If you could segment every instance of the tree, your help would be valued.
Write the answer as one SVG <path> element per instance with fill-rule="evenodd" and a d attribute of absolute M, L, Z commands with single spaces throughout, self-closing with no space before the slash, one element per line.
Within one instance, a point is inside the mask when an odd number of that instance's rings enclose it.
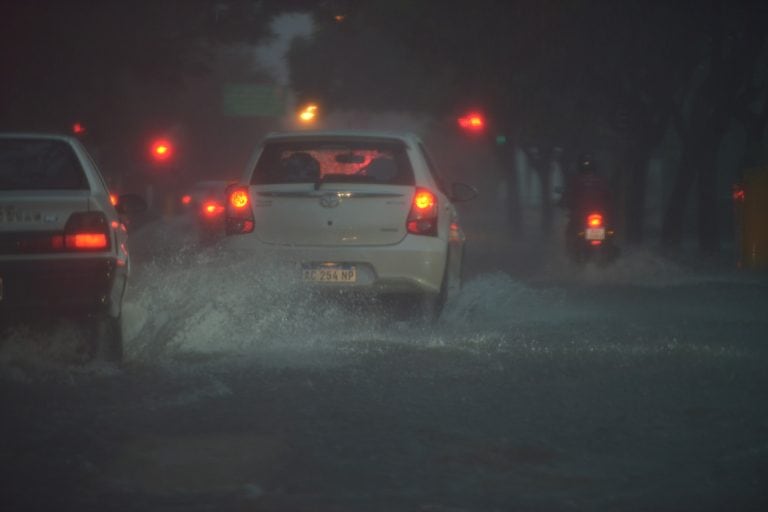
<path fill-rule="evenodd" d="M 679 246 L 683 232 L 683 219 L 690 193 L 696 187 L 697 235 L 700 251 L 714 254 L 720 250 L 719 208 L 717 156 L 722 141 L 732 119 L 744 114 L 743 99 L 749 95 L 744 92 L 750 90 L 767 41 L 762 22 L 768 10 L 757 4 L 737 4 L 726 9 L 725 2 L 714 0 L 700 6 L 696 20 L 700 34 L 699 41 L 701 52 L 696 73 L 691 76 L 688 89 L 675 114 L 675 123 L 682 145 L 680 165 L 665 214 L 662 236 L 665 246 L 672 248 Z M 760 130 L 761 119 L 758 115 L 755 130 Z"/>
<path fill-rule="evenodd" d="M 376 108 L 419 108 L 434 113 L 481 102 L 507 137 L 506 155 L 515 153 L 512 147 L 537 148 L 540 156 L 562 148 L 562 157 L 568 162 L 579 150 L 598 148 L 613 155 L 611 160 L 620 163 L 613 178 L 623 189 L 626 236 L 630 242 L 643 242 L 648 162 L 663 144 L 675 119 L 682 143 L 682 158 L 664 218 L 663 235 L 665 243 L 676 247 L 682 232 L 682 220 L 690 190 L 696 185 L 700 247 L 712 251 L 719 245 L 718 225 L 716 150 L 730 122 L 736 115 L 749 132 L 748 152 L 757 153 L 762 143 L 766 120 L 764 116 L 764 91 L 755 80 L 759 54 L 765 57 L 765 33 L 758 24 L 766 17 L 765 7 L 756 2 L 727 3 L 717 0 L 702 4 L 691 2 L 504 2 L 486 1 L 400 2 L 335 3 L 333 10 L 348 13 L 341 24 L 327 14 L 316 39 L 295 48 L 292 57 L 293 83 L 299 91 L 310 89 L 315 97 L 328 94 L 334 105 Z M 548 194 L 548 164 L 538 166 L 543 193 Z M 542 202 L 544 223 L 550 216 L 546 198 Z M 313 64 L 317 72 L 306 72 Z"/>
<path fill-rule="evenodd" d="M 301 7 L 301 2 L 238 0 L 133 0 L 129 2 L 106 2 L 98 0 L 39 0 L 32 2 L 7 2 L 2 7 L 3 29 L 0 33 L 0 66 L 7 71 L 0 82 L 0 128 L 15 130 L 67 131 L 74 120 L 84 121 L 88 126 L 87 144 L 112 160 L 105 168 L 108 173 L 112 167 L 135 167 L 150 133 L 156 130 L 169 130 L 195 118 L 199 111 L 219 103 L 217 96 L 198 96 L 193 102 L 187 97 L 191 94 L 218 94 L 218 90 L 204 90 L 200 85 L 207 76 L 221 75 L 221 61 L 229 66 L 225 75 L 239 78 L 254 68 L 253 58 L 246 67 L 227 56 L 245 45 L 252 45 L 270 36 L 268 24 L 273 15 L 294 6 Z"/>

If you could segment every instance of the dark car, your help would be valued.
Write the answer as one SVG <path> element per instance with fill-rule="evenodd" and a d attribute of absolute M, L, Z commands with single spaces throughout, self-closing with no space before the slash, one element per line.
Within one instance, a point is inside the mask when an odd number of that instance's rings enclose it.
<path fill-rule="evenodd" d="M 212 244 L 225 235 L 225 201 L 226 189 L 230 182 L 226 180 L 206 180 L 197 182 L 181 196 L 181 201 L 183 206 L 193 217 L 200 243 L 205 244 Z"/>

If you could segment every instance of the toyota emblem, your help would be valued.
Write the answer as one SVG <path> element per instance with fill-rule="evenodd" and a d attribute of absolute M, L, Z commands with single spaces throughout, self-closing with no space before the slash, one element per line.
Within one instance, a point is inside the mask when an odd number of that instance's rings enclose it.
<path fill-rule="evenodd" d="M 320 205 L 325 208 L 334 208 L 338 206 L 340 202 L 338 195 L 335 193 L 331 194 L 325 194 L 320 197 Z"/>

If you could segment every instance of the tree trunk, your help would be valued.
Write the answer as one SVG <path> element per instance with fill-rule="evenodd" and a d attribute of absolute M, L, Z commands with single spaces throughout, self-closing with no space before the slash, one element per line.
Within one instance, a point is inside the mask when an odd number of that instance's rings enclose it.
<path fill-rule="evenodd" d="M 530 163 L 539 179 L 541 190 L 541 205 L 540 209 L 541 217 L 541 232 L 548 235 L 551 234 L 553 222 L 553 207 L 551 198 L 553 193 L 552 178 L 552 162 L 553 148 L 548 148 L 544 150 L 535 147 L 525 149 L 526 154 Z"/>
<path fill-rule="evenodd" d="M 715 135 L 705 138 L 710 139 L 701 144 L 698 150 L 700 157 L 696 171 L 698 176 L 697 185 L 697 225 L 698 243 L 700 251 L 704 253 L 717 253 L 720 249 L 720 237 L 717 194 L 717 175 L 716 160 L 719 141 Z"/>
<path fill-rule="evenodd" d="M 551 166 L 551 160 L 545 157 L 536 168 L 541 184 L 541 221 L 542 233 L 551 234 L 553 222 L 553 208 L 551 198 L 553 192 Z"/>
<path fill-rule="evenodd" d="M 709 253 L 718 252 L 720 248 L 720 234 L 718 222 L 717 191 L 717 171 L 716 164 L 718 147 L 722 136 L 722 130 L 698 129 L 683 140 L 682 156 L 679 169 L 666 207 L 662 231 L 662 240 L 666 249 L 678 248 L 682 239 L 684 218 L 690 192 L 696 185 L 697 197 L 697 235 L 699 250 Z"/>
<path fill-rule="evenodd" d="M 498 165 L 502 169 L 506 184 L 507 189 L 506 210 L 507 218 L 509 227 L 520 234 L 524 225 L 523 218 L 523 210 L 521 206 L 519 182 L 519 171 L 517 167 L 516 150 L 515 145 L 509 142 L 497 150 Z"/>
<path fill-rule="evenodd" d="M 697 163 L 695 152 L 691 143 L 686 141 L 683 146 L 681 159 L 664 215 L 662 229 L 662 242 L 665 248 L 670 250 L 679 248 L 682 238 L 684 218 L 688 197 L 695 180 Z"/>
<path fill-rule="evenodd" d="M 765 144 L 764 146 L 766 125 L 768 125 L 768 108 L 765 104 L 768 102 L 764 102 L 763 110 L 758 114 L 753 114 L 742 120 L 746 132 L 746 136 L 744 153 L 739 171 L 742 172 L 750 168 L 767 163 L 766 162 Z"/>
<path fill-rule="evenodd" d="M 626 150 L 626 164 L 629 171 L 629 178 L 626 184 L 627 188 L 625 196 L 625 236 L 628 243 L 634 245 L 642 244 L 644 237 L 644 224 L 647 177 L 647 170 L 650 159 L 650 150 L 637 146 Z"/>

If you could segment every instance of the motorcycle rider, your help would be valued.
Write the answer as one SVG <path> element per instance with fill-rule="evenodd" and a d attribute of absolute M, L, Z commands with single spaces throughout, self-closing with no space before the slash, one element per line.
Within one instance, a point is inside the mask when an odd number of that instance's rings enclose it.
<path fill-rule="evenodd" d="M 579 158 L 577 165 L 577 173 L 568 180 L 560 203 L 567 209 L 569 218 L 566 233 L 569 244 L 576 241 L 575 233 L 582 229 L 587 215 L 593 212 L 601 212 L 610 222 L 611 216 L 611 193 L 607 180 L 599 174 L 593 155 L 584 152 Z"/>
<path fill-rule="evenodd" d="M 578 172 L 568 180 L 563 197 L 564 204 L 572 216 L 576 213 L 584 213 L 588 210 L 606 211 L 610 204 L 610 190 L 606 179 L 598 173 L 597 166 L 592 154 L 586 153 L 580 156 L 578 162 Z"/>

